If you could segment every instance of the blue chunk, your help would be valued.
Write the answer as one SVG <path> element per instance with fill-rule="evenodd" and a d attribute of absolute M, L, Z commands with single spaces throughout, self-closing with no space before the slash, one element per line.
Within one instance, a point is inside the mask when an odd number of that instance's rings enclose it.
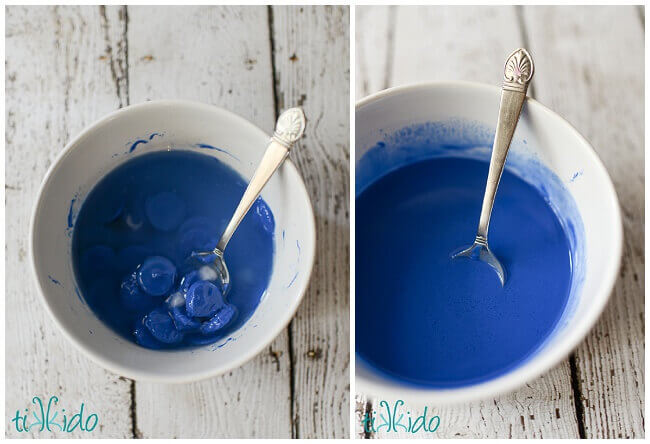
<path fill-rule="evenodd" d="M 136 343 L 146 348 L 153 349 L 160 349 L 164 347 L 164 344 L 155 339 L 153 336 L 145 326 L 144 323 L 144 319 L 137 320 L 137 322 L 133 331 Z"/>
<path fill-rule="evenodd" d="M 183 338 L 183 334 L 177 330 L 173 320 L 167 310 L 160 308 L 156 308 L 147 315 L 144 319 L 144 324 L 145 326 L 155 339 L 167 344 L 175 344 L 181 342 Z"/>
<path fill-rule="evenodd" d="M 228 325 L 236 317 L 237 311 L 235 306 L 231 304 L 227 304 L 220 309 L 216 313 L 210 320 L 203 322 L 200 329 L 201 333 L 205 334 L 209 334 L 214 333 Z"/>
<path fill-rule="evenodd" d="M 160 256 L 151 256 L 146 259 L 138 269 L 138 281 L 142 289 L 147 293 L 153 296 L 161 296 L 166 294 L 173 286 L 176 276 L 176 267 L 171 261 L 164 257 Z"/>
<path fill-rule="evenodd" d="M 125 201 L 123 193 L 117 192 L 119 193 L 111 193 L 106 195 L 102 202 L 102 205 L 98 208 L 97 213 L 99 220 L 104 223 L 108 224 L 117 220 L 121 217 L 125 209 Z"/>
<path fill-rule="evenodd" d="M 120 299 L 123 307 L 131 311 L 145 311 L 151 309 L 155 303 L 154 299 L 142 290 L 137 281 L 137 274 L 134 272 L 123 279 L 120 288 Z"/>
<path fill-rule="evenodd" d="M 200 280 L 198 270 L 191 270 L 183 276 L 180 282 L 179 290 L 185 297 L 189 289 L 192 285 Z"/>
<path fill-rule="evenodd" d="M 214 229 L 192 228 L 182 232 L 181 231 L 179 243 L 179 254 L 182 258 L 186 258 L 194 252 L 205 252 L 214 250 L 218 242 L 218 239 L 214 233 Z"/>
<path fill-rule="evenodd" d="M 275 223 L 273 215 L 269 207 L 264 200 L 259 196 L 255 203 L 255 213 L 257 217 L 260 224 L 262 225 L 263 229 L 269 233 L 273 233 L 275 229 Z"/>
<path fill-rule="evenodd" d="M 117 256 L 112 248 L 104 245 L 97 245 L 88 249 L 82 254 L 81 265 L 85 273 L 103 274 L 107 272 L 111 272 L 115 269 Z"/>
<path fill-rule="evenodd" d="M 136 269 L 137 266 L 143 263 L 146 258 L 152 254 L 150 249 L 141 245 L 131 245 L 120 250 L 117 255 L 119 269 L 125 272 L 131 272 Z"/>
<path fill-rule="evenodd" d="M 198 216 L 200 217 L 194 217 L 190 218 L 183 222 L 179 228 L 179 232 L 182 233 L 189 230 L 198 228 L 200 229 L 207 230 L 214 229 L 214 221 L 206 217 Z"/>
<path fill-rule="evenodd" d="M 178 227 L 185 217 L 186 207 L 185 203 L 173 192 L 162 192 L 148 198 L 145 203 L 145 211 L 148 219 L 155 228 L 161 231 L 171 231 Z"/>
<path fill-rule="evenodd" d="M 224 300 L 221 291 L 217 286 L 210 282 L 204 281 L 200 281 L 191 285 L 186 296 L 186 309 L 189 316 L 194 317 L 209 317 L 216 313 L 224 304 Z"/>
<path fill-rule="evenodd" d="M 200 328 L 201 324 L 198 320 L 193 319 L 187 315 L 186 310 L 184 306 L 171 307 L 170 313 L 177 329 L 182 332 L 196 330 Z"/>
<path fill-rule="evenodd" d="M 191 256 L 190 257 L 192 261 L 196 264 L 202 265 L 209 264 L 213 263 L 217 258 L 217 255 L 213 253 L 213 254 L 202 255 L 197 252 L 192 252 Z"/>

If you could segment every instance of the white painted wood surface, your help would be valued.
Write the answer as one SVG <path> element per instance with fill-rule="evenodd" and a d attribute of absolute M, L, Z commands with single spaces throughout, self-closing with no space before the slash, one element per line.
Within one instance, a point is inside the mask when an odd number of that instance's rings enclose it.
<path fill-rule="evenodd" d="M 576 358 L 586 436 L 597 438 L 640 438 L 644 436 L 644 253 L 644 22 L 638 7 L 558 8 L 536 8 L 524 8 L 524 22 L 530 36 L 530 49 L 541 62 L 538 66 L 538 73 L 546 73 L 536 79 L 535 97 L 564 116 L 590 141 L 604 163 L 614 183 L 623 213 L 624 237 L 624 251 L 620 274 L 609 304 L 598 324 L 576 351 Z"/>
<path fill-rule="evenodd" d="M 293 412 L 294 436 L 305 438 L 327 438 L 348 437 L 350 417 L 349 374 L 350 355 L 349 350 L 349 162 L 349 8 L 317 7 L 294 7 L 273 7 L 273 21 L 277 103 L 279 108 L 300 104 L 309 118 L 305 142 L 301 148 L 292 150 L 291 157 L 305 179 L 315 212 L 317 229 L 317 255 L 309 289 L 291 325 L 295 385 Z"/>
<path fill-rule="evenodd" d="M 5 150 L 6 246 L 5 318 L 6 322 L 5 357 L 5 429 L 8 437 L 53 437 L 48 431 L 17 434 L 9 421 L 16 411 L 31 407 L 32 397 L 37 396 L 46 399 L 55 394 L 61 399 L 62 408 L 77 409 L 83 401 L 87 412 L 100 412 L 101 422 L 96 431 L 97 436 L 129 437 L 131 433 L 130 382 L 101 369 L 77 351 L 55 327 L 37 295 L 28 258 L 28 229 L 32 206 L 42 178 L 53 160 L 70 138 L 88 124 L 120 106 L 114 84 L 105 61 L 99 58 L 105 54 L 106 42 L 99 8 L 75 7 L 60 8 L 10 7 L 6 9 L 6 146 Z M 106 12 L 115 23 L 119 22 L 116 10 Z M 109 43 L 115 47 L 116 32 L 109 32 Z M 78 437 L 85 435 L 77 432 L 71 435 Z M 53 433 L 59 438 L 65 434 Z"/>
<path fill-rule="evenodd" d="M 100 414 L 100 425 L 92 437 L 345 437 L 349 435 L 348 256 L 349 117 L 347 111 L 349 88 L 347 7 L 126 7 L 7 7 L 7 184 L 7 331 L 18 332 L 7 340 L 6 391 L 5 407 L 9 415 L 26 407 L 34 394 L 57 394 L 68 406 L 85 402 L 87 408 Z M 114 109 L 127 104 L 162 98 L 180 98 L 207 102 L 238 113 L 270 133 L 279 109 L 302 101 L 310 120 L 301 152 L 292 154 L 308 186 L 318 221 L 318 261 L 309 290 L 295 319 L 264 353 L 229 374 L 192 384 L 168 385 L 131 382 L 106 372 L 73 350 L 53 326 L 38 301 L 26 261 L 28 219 L 37 188 L 52 159 L 79 129 Z M 33 306 L 26 321 L 18 307 Z M 22 437 L 11 428 L 6 425 L 7 436 Z"/>
<path fill-rule="evenodd" d="M 570 121 L 592 143 L 604 162 L 615 184 L 624 214 L 625 248 L 621 274 L 610 303 L 598 324 L 576 351 L 573 357 L 518 391 L 492 400 L 442 408 L 429 405 L 429 416 L 436 414 L 441 418 L 440 428 L 429 437 L 503 438 L 576 437 L 644 437 L 644 109 L 644 22 L 642 9 L 633 7 L 392 7 L 356 7 L 356 99 L 390 86 L 433 80 L 470 80 L 498 84 L 501 77 L 501 62 L 510 51 L 519 46 L 527 46 L 535 58 L 537 74 L 529 93 Z M 357 419 L 377 408 L 377 398 L 356 397 Z M 377 438 L 410 437 L 403 433 L 364 433 L 358 422 L 355 436 Z M 424 406 L 409 406 L 413 416 L 422 413 Z"/>

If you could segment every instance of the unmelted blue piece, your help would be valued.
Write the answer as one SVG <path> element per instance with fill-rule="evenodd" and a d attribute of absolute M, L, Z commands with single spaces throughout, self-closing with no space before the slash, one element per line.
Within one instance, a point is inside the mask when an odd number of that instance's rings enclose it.
<path fill-rule="evenodd" d="M 172 318 L 169 312 L 163 308 L 156 308 L 145 317 L 143 322 L 145 326 L 155 339 L 167 344 L 176 344 L 182 341 L 183 337 L 183 334 L 177 330 Z"/>
<path fill-rule="evenodd" d="M 200 281 L 191 285 L 186 296 L 186 309 L 189 316 L 194 317 L 210 317 L 219 309 L 224 305 L 224 301 L 223 296 L 219 288 L 211 282 L 204 281 Z"/>
<path fill-rule="evenodd" d="M 200 280 L 199 273 L 197 270 L 191 270 L 182 277 L 179 286 L 179 290 L 184 297 L 185 297 L 187 293 L 192 285 Z"/>
<path fill-rule="evenodd" d="M 180 199 L 176 193 L 172 192 L 161 192 L 147 199 L 145 205 L 145 209 L 147 217 L 151 224 L 157 229 L 163 231 L 171 231 L 178 227 L 182 222 L 185 216 L 186 208 L 185 202 Z"/>
<path fill-rule="evenodd" d="M 144 292 L 140 286 L 137 279 L 137 273 L 133 272 L 124 279 L 120 287 L 120 302 L 127 310 L 136 311 L 140 311 L 140 312 L 152 309 L 156 303 L 155 299 Z"/>
<path fill-rule="evenodd" d="M 206 334 L 211 334 L 216 332 L 222 329 L 228 325 L 235 317 L 237 313 L 236 307 L 230 304 L 227 304 L 220 309 L 216 313 L 210 320 L 203 322 L 200 329 L 201 333 Z"/>
<path fill-rule="evenodd" d="M 180 234 L 179 247 L 178 253 L 181 258 L 186 259 L 191 256 L 192 252 L 199 252 L 213 250 L 216 246 L 218 242 L 217 228 L 215 222 L 203 217 L 194 217 L 187 220 L 180 226 L 178 230 Z"/>
<path fill-rule="evenodd" d="M 187 315 L 183 294 L 192 284 L 201 280 L 198 271 L 202 266 L 200 262 L 187 260 L 192 249 L 209 250 L 213 248 L 247 186 L 247 181 L 229 167 L 211 155 L 183 150 L 172 150 L 147 153 L 129 158 L 99 181 L 85 198 L 74 202 L 74 227 L 72 231 L 72 257 L 77 285 L 85 303 L 108 326 L 123 337 L 148 348 L 177 349 L 213 343 L 240 328 L 255 311 L 268 285 L 273 267 L 274 247 L 273 233 L 262 222 L 272 220 L 271 209 L 260 199 L 244 218 L 231 240 L 225 257 L 230 271 L 231 287 L 226 301 L 237 308 L 237 315 L 224 327 L 213 333 L 200 333 L 201 324 L 216 316 L 193 318 Z M 137 286 L 127 285 L 122 293 L 121 283 L 151 256 L 165 257 L 176 269 L 176 275 L 170 286 L 166 284 L 152 292 L 159 296 L 144 294 L 146 298 L 140 301 L 137 287 L 143 288 L 138 278 Z M 171 191 L 184 203 L 185 213 L 178 226 L 168 232 L 154 226 L 145 210 L 147 199 Z M 155 309 L 166 311 L 175 329 L 184 338 L 179 342 L 167 344 L 157 340 L 143 324 L 143 317 Z M 106 223 L 116 213 L 107 210 L 107 203 L 114 202 L 118 196 L 124 196 L 124 207 L 116 220 Z M 151 305 L 138 305 L 147 298 L 151 301 Z M 209 257 L 204 262 L 214 261 L 215 257 Z"/>
<path fill-rule="evenodd" d="M 173 307 L 170 309 L 170 313 L 174 321 L 175 325 L 178 330 L 182 332 L 187 331 L 191 331 L 199 329 L 201 325 L 201 322 L 192 318 L 188 315 L 184 305 Z"/>
<path fill-rule="evenodd" d="M 139 319 L 136 323 L 133 332 L 133 336 L 137 344 L 150 349 L 160 349 L 166 346 L 155 338 L 144 324 L 144 319 Z"/>
<path fill-rule="evenodd" d="M 193 229 L 198 228 L 206 230 L 215 229 L 215 225 L 214 221 L 210 220 L 209 218 L 203 217 L 191 217 L 182 223 L 179 228 L 179 233 L 184 233 L 188 231 Z"/>
<path fill-rule="evenodd" d="M 194 227 L 182 232 L 179 244 L 179 256 L 185 258 L 189 257 L 194 252 L 203 252 L 212 251 L 217 246 L 218 240 L 214 233 L 214 228 L 206 228 Z"/>
<path fill-rule="evenodd" d="M 112 195 L 107 198 L 98 215 L 99 221 L 108 224 L 117 221 L 122 215 L 125 209 L 125 198 L 123 194 L 118 192 Z"/>
<path fill-rule="evenodd" d="M 199 254 L 203 252 L 196 251 L 193 251 L 190 256 L 192 260 L 199 264 L 210 264 L 214 262 L 217 258 L 217 255 L 213 253 L 211 254 Z"/>
<path fill-rule="evenodd" d="M 176 276 L 176 266 L 169 260 L 161 256 L 152 256 L 145 260 L 138 270 L 138 281 L 142 289 L 147 293 L 153 296 L 162 296 L 168 293 L 171 289 L 174 283 Z"/>

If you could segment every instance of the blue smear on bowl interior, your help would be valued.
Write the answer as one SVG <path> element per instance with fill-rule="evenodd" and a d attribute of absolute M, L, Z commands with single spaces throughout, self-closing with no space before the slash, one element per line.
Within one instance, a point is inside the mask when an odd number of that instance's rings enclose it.
<path fill-rule="evenodd" d="M 86 303 L 101 320 L 123 337 L 150 349 L 177 349 L 214 343 L 241 327 L 256 309 L 269 283 L 273 265 L 275 224 L 271 210 L 263 199 L 258 198 L 232 238 L 225 253 L 231 280 L 230 290 L 224 295 L 207 268 L 188 267 L 187 258 L 195 251 L 213 250 L 245 189 L 246 182 L 239 174 L 214 157 L 184 150 L 172 150 L 145 154 L 128 160 L 107 174 L 90 192 L 82 204 L 75 222 L 72 241 L 72 260 L 79 287 Z"/>
<path fill-rule="evenodd" d="M 565 323 L 584 272 L 582 265 L 575 265 L 584 253 L 582 223 L 570 195 L 553 173 L 534 159 L 523 161 L 515 153 L 513 165 L 537 170 L 535 174 L 517 175 L 510 164 L 504 172 L 496 198 L 489 233 L 489 246 L 507 269 L 506 286 L 501 287 L 495 272 L 485 264 L 465 259 L 451 259 L 451 253 L 471 243 L 475 237 L 489 164 L 490 131 L 475 124 L 455 121 L 451 123 L 431 123 L 413 126 L 389 135 L 367 151 L 357 164 L 356 231 L 356 350 L 360 359 L 380 373 L 407 384 L 437 388 L 463 387 L 492 379 L 510 371 L 530 359 Z M 524 180 L 534 176 L 539 180 Z"/>

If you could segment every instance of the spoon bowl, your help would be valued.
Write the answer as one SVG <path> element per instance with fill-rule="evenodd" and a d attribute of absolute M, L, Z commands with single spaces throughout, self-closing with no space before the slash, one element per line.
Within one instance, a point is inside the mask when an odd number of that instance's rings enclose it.
<path fill-rule="evenodd" d="M 220 286 L 223 295 L 227 294 L 230 288 L 230 274 L 222 252 L 216 248 L 214 251 L 206 252 L 193 252 L 191 256 L 188 259 L 188 268 L 198 269 L 204 267 L 208 267 L 213 270 L 216 277 L 216 281 Z"/>
<path fill-rule="evenodd" d="M 477 238 L 474 243 L 468 247 L 464 247 L 459 251 L 452 254 L 452 259 L 461 258 L 466 258 L 483 262 L 491 267 L 496 273 L 502 286 L 505 286 L 506 274 L 505 269 L 497 258 L 489 248 L 487 241 Z"/>

